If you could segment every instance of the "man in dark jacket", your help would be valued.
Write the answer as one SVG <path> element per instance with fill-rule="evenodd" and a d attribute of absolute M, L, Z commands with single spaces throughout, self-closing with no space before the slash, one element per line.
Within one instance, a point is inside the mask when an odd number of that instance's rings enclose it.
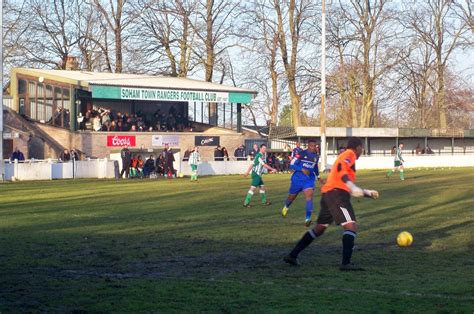
<path fill-rule="evenodd" d="M 259 148 L 257 144 L 253 144 L 253 149 L 249 152 L 249 156 L 250 156 L 253 161 L 255 157 L 259 151 Z"/>
<path fill-rule="evenodd" d="M 16 160 L 15 159 L 19 161 L 23 161 L 25 160 L 24 155 L 18 148 L 19 147 L 16 147 L 14 152 L 12 154 L 10 160 L 12 161 Z"/>
<path fill-rule="evenodd" d="M 171 177 L 174 175 L 175 171 L 173 165 L 173 163 L 175 160 L 173 153 L 171 149 L 168 144 L 165 144 L 165 148 L 162 154 L 163 155 L 164 169 L 164 175 L 168 175 L 166 176 Z"/>
<path fill-rule="evenodd" d="M 122 177 L 125 171 L 125 178 L 129 178 L 130 169 L 131 163 L 131 153 L 126 144 L 121 151 L 122 165 L 122 170 L 120 174 L 120 177 Z"/>
<path fill-rule="evenodd" d="M 236 159 L 237 160 L 245 160 L 245 150 L 243 145 L 240 145 L 234 152 L 234 156 Z"/>
<path fill-rule="evenodd" d="M 214 160 L 217 161 L 223 161 L 224 159 L 224 153 L 221 146 L 219 145 L 215 148 L 214 153 Z"/>
<path fill-rule="evenodd" d="M 150 155 L 149 159 L 147 159 L 144 165 L 143 172 L 145 177 L 149 177 L 152 172 L 155 171 L 155 160 L 153 155 Z"/>

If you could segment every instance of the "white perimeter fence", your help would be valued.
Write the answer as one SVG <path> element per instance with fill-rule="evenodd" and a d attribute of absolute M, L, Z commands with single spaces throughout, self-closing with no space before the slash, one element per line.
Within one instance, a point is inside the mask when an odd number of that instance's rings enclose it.
<path fill-rule="evenodd" d="M 63 162 L 58 162 L 51 160 L 36 160 L 21 162 L 5 163 L 5 175 L 4 179 L 9 181 L 22 180 L 42 180 L 61 179 L 84 178 L 115 178 L 115 168 L 113 160 L 101 159 L 96 159 L 92 160 Z"/>
<path fill-rule="evenodd" d="M 5 180 L 42 180 L 61 179 L 84 178 L 116 178 L 121 167 L 121 162 L 105 159 L 88 160 L 62 163 L 49 160 L 5 163 Z M 404 164 L 405 168 L 463 167 L 474 167 L 474 154 L 467 154 L 463 155 L 438 155 L 406 156 Z M 198 169 L 199 175 L 220 175 L 243 174 L 248 168 L 252 161 L 243 161 L 224 161 L 204 161 L 199 164 Z M 356 169 L 387 169 L 393 166 L 393 156 L 361 156 L 356 163 Z M 175 168 L 179 174 L 190 175 L 191 171 L 187 161 L 174 162 Z M 337 156 L 329 156 L 328 161 L 329 168 Z"/>

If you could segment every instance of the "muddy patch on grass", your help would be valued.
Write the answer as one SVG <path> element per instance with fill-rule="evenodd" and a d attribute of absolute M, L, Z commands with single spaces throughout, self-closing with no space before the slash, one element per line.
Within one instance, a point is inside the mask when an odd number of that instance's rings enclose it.
<path fill-rule="evenodd" d="M 252 248 L 244 251 L 232 249 L 207 251 L 201 254 L 179 254 L 163 255 L 159 252 L 143 254 L 130 258 L 122 259 L 98 253 L 92 261 L 80 264 L 76 262 L 73 267 L 39 267 L 35 269 L 40 273 L 59 279 L 79 279 L 83 277 L 91 277 L 115 280 L 140 279 L 168 279 L 199 278 L 204 279 L 230 276 L 243 274 L 239 277 L 252 279 L 252 275 L 246 277 L 244 274 L 260 273 L 261 275 L 287 272 L 287 267 L 282 260 L 283 256 L 288 253 L 291 247 L 270 247 L 266 248 Z M 304 254 L 304 258 L 307 264 L 332 267 L 332 260 L 337 259 L 340 253 L 340 246 L 322 245 L 307 249 Z M 382 250 L 388 246 L 382 244 L 360 245 L 354 250 L 368 253 L 373 250 Z M 90 252 L 84 252 L 87 257 L 91 256 Z M 318 261 L 313 261 L 315 256 Z"/>

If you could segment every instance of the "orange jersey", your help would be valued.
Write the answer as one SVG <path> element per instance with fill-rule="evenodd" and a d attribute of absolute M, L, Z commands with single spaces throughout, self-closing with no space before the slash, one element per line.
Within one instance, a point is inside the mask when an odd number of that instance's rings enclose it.
<path fill-rule="evenodd" d="M 341 189 L 346 191 L 350 193 L 350 190 L 342 179 L 344 175 L 347 175 L 350 181 L 355 182 L 356 177 L 355 168 L 355 164 L 357 157 L 355 153 L 352 149 L 348 149 L 340 154 L 334 163 L 328 176 L 326 184 L 322 186 L 321 190 L 322 194 L 334 189 Z"/>

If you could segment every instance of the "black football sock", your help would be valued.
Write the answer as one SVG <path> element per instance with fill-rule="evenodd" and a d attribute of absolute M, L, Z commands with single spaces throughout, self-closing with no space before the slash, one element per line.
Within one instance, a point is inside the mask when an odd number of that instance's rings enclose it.
<path fill-rule="evenodd" d="M 294 249 L 290 252 L 290 256 L 293 256 L 291 257 L 296 258 L 300 252 L 304 250 L 316 237 L 316 235 L 313 230 L 309 230 L 309 231 L 304 234 L 304 235 L 299 241 L 296 245 Z"/>
<path fill-rule="evenodd" d="M 345 230 L 343 234 L 342 241 L 343 245 L 342 258 L 342 263 L 343 265 L 350 264 L 354 245 L 354 241 L 356 236 L 356 232 L 348 230 Z"/>

